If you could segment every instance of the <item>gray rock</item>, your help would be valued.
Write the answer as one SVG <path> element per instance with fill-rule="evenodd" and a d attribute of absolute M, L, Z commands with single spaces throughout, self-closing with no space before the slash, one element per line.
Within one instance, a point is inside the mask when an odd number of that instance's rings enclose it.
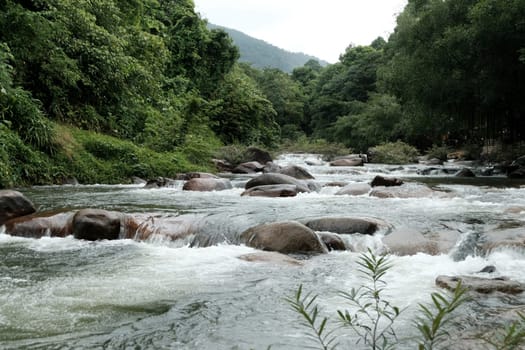
<path fill-rule="evenodd" d="M 92 241 L 99 240 L 111 240 L 120 239 L 121 225 L 124 215 L 120 213 L 98 209 L 81 209 L 73 217 L 72 224 L 74 238 L 81 239 Z"/>
<path fill-rule="evenodd" d="M 312 192 L 305 183 L 299 180 L 287 175 L 274 173 L 266 173 L 268 174 L 263 174 L 247 182 L 244 189 L 249 189 L 253 187 L 267 185 L 273 185 L 284 184 L 293 185 L 297 186 L 297 190 L 300 192 Z"/>
<path fill-rule="evenodd" d="M 351 234 L 358 233 L 372 235 L 377 231 L 380 225 L 387 225 L 379 222 L 379 220 L 364 218 L 342 217 L 325 217 L 302 221 L 305 225 L 315 231 L 324 231 L 342 234 Z"/>
<path fill-rule="evenodd" d="M 183 185 L 183 191 L 197 191 L 201 192 L 214 191 L 220 191 L 233 188 L 231 182 L 227 179 L 215 178 L 192 178 Z"/>
<path fill-rule="evenodd" d="M 258 186 L 250 188 L 242 193 L 241 196 L 247 196 L 270 197 L 292 197 L 298 195 L 298 189 L 296 185 L 279 184 L 281 185 L 266 185 Z"/>
<path fill-rule="evenodd" d="M 486 294 L 497 292 L 508 294 L 518 294 L 525 291 L 525 284 L 511 280 L 506 277 L 488 278 L 465 276 L 438 276 L 436 279 L 436 285 L 443 288 L 451 290 L 455 290 L 460 281 L 463 287 L 476 292 Z"/>
<path fill-rule="evenodd" d="M 318 234 L 320 238 L 322 241 L 330 251 L 342 251 L 347 250 L 346 244 L 345 243 L 341 236 L 335 233 L 325 232 L 319 232 Z"/>
<path fill-rule="evenodd" d="M 353 183 L 347 185 L 339 190 L 339 191 L 334 194 L 337 195 L 350 195 L 355 196 L 367 194 L 370 192 L 371 188 L 370 184 L 364 183 Z"/>
<path fill-rule="evenodd" d="M 289 222 L 283 222 L 264 224 L 251 228 L 243 232 L 240 236 L 240 242 L 254 248 L 263 250 L 280 252 L 284 254 L 297 253 L 328 253 L 327 248 L 314 231 L 298 222 L 291 221 Z"/>

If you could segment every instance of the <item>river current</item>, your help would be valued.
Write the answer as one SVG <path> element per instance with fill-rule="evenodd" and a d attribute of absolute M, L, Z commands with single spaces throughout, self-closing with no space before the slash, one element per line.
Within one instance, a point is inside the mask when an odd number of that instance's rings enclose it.
<path fill-rule="evenodd" d="M 506 276 L 525 283 L 525 251 L 517 248 L 501 248 L 484 255 L 465 244 L 471 236 L 480 236 L 496 227 L 522 227 L 525 223 L 525 212 L 514 208 L 525 208 L 525 189 L 522 184 L 495 177 L 468 181 L 418 175 L 419 165 L 401 167 L 371 164 L 361 168 L 330 167 L 314 155 L 285 155 L 276 160 L 280 165 L 293 164 L 304 166 L 321 185 L 335 181 L 356 182 L 369 181 L 377 174 L 399 177 L 413 181 L 428 182 L 446 196 L 402 199 L 336 195 L 337 187 L 323 187 L 320 192 L 303 193 L 291 198 L 241 197 L 243 186 L 251 177 L 247 175 L 230 175 L 234 189 L 217 192 L 186 192 L 180 187 L 157 189 L 145 189 L 138 185 L 55 186 L 20 189 L 40 210 L 98 208 L 150 215 L 158 219 L 178 221 L 198 226 L 198 235 L 208 235 L 221 243 L 207 248 L 191 248 L 189 240 L 173 241 L 159 238 L 141 242 L 131 240 L 88 242 L 69 237 L 32 239 L 13 237 L 0 233 L 0 349 L 268 349 L 301 349 L 314 344 L 305 335 L 307 331 L 284 298 L 293 296 L 299 285 L 319 295 L 317 301 L 324 314 L 334 321 L 329 326 L 337 327 L 337 311 L 350 307 L 338 294 L 364 283 L 356 262 L 365 250 L 381 251 L 383 231 L 372 237 L 356 235 L 347 239 L 356 251 L 335 252 L 304 258 L 302 266 L 244 261 L 237 257 L 257 250 L 236 243 L 239 233 L 261 223 L 331 216 L 371 217 L 386 221 L 390 226 L 428 234 L 444 231 L 457 233 L 456 247 L 448 253 L 432 255 L 422 253 L 406 256 L 391 255 L 392 267 L 386 275 L 385 297 L 404 310 L 395 325 L 399 340 L 396 349 L 415 349 L 416 330 L 413 325 L 420 303 L 429 303 L 431 292 L 447 293 L 434 285 L 437 275 L 473 275 L 485 266 L 494 264 L 497 276 Z M 525 296 L 505 296 L 497 294 L 479 296 L 462 306 L 454 334 L 459 337 L 474 337 L 484 329 L 504 324 L 500 315 L 524 307 Z M 347 329 L 339 338 L 343 348 L 359 349 L 364 344 L 354 345 L 357 338 Z"/>

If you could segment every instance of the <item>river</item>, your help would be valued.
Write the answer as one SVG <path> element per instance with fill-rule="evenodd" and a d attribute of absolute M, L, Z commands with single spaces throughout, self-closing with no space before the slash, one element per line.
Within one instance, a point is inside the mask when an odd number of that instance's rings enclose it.
<path fill-rule="evenodd" d="M 303 259 L 303 266 L 243 261 L 238 256 L 256 251 L 235 242 L 242 231 L 260 223 L 328 216 L 372 217 L 386 221 L 391 227 L 411 229 L 425 235 L 444 231 L 457 233 L 457 241 L 449 253 L 434 255 L 420 253 L 408 256 L 391 256 L 392 267 L 385 277 L 387 284 L 385 295 L 391 302 L 404 310 L 395 325 L 399 340 L 396 349 L 415 349 L 413 321 L 418 312 L 418 303 L 430 303 L 430 292 L 442 291 L 434 285 L 436 276 L 473 274 L 488 265 L 495 265 L 497 276 L 506 276 L 525 283 L 525 250 L 517 248 L 501 248 L 483 255 L 465 243 L 471 235 L 477 237 L 497 227 L 519 227 L 525 225 L 525 212 L 514 208 L 525 207 L 525 186 L 498 177 L 466 180 L 418 175 L 419 165 L 401 167 L 369 164 L 362 168 L 336 168 L 320 163 L 316 155 L 285 155 L 276 160 L 280 164 L 296 164 L 307 168 L 321 184 L 336 181 L 370 181 L 377 173 L 430 183 L 447 195 L 404 199 L 363 196 L 336 196 L 337 187 L 325 187 L 319 192 L 303 193 L 291 198 L 240 197 L 249 175 L 230 176 L 234 189 L 217 192 L 185 192 L 179 187 L 159 189 L 144 189 L 138 185 L 107 185 L 34 187 L 20 190 L 42 210 L 96 208 L 146 214 L 161 219 L 197 223 L 200 235 L 209 235 L 222 243 L 207 248 L 190 248 L 190 240 L 172 241 L 157 238 L 142 243 L 131 240 L 88 242 L 69 237 L 32 239 L 13 237 L 0 233 L 0 349 L 268 349 L 302 349 L 313 344 L 305 335 L 307 331 L 284 298 L 293 296 L 299 285 L 319 295 L 317 301 L 324 315 L 329 316 L 336 326 L 336 310 L 348 308 L 348 304 L 337 293 L 363 284 L 356 262 L 361 253 L 369 249 L 379 252 L 383 248 L 382 237 L 386 231 L 373 236 L 357 235 L 347 239 L 356 251 L 332 252 Z M 500 324 L 499 315 L 525 305 L 525 296 L 506 296 L 497 294 L 479 296 L 462 306 L 454 334 L 467 337 Z M 345 348 L 359 349 L 351 332 L 347 330 L 339 340 Z"/>

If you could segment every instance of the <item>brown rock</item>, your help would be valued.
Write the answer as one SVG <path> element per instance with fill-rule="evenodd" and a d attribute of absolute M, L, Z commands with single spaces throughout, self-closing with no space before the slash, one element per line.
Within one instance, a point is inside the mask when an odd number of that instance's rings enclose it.
<path fill-rule="evenodd" d="M 81 209 L 73 217 L 72 223 L 73 229 L 73 234 L 75 238 L 93 241 L 98 240 L 113 240 L 121 238 L 121 223 L 125 217 L 123 214 L 99 209 Z"/>
<path fill-rule="evenodd" d="M 323 232 L 319 232 L 318 234 L 322 241 L 330 251 L 342 251 L 347 250 L 346 244 L 345 243 L 341 236 L 335 233 Z"/>
<path fill-rule="evenodd" d="M 268 185 L 277 185 L 281 184 L 296 185 L 298 192 L 311 192 L 307 185 L 303 182 L 290 176 L 282 174 L 272 173 L 267 173 L 258 176 L 252 179 L 246 183 L 245 188 L 248 189 L 259 186 Z"/>
<path fill-rule="evenodd" d="M 467 276 L 438 276 L 436 279 L 436 286 L 450 290 L 455 290 L 460 281 L 463 287 L 476 292 L 486 294 L 497 292 L 508 294 L 518 294 L 525 291 L 525 284 L 511 280 L 506 277 L 492 278 L 487 278 Z"/>
<path fill-rule="evenodd" d="M 348 158 L 346 159 L 338 159 L 331 162 L 330 161 L 330 166 L 363 166 L 364 164 L 363 159 L 359 158 Z"/>
<path fill-rule="evenodd" d="M 371 184 L 372 187 L 384 186 L 386 187 L 399 186 L 403 185 L 403 181 L 399 179 L 395 178 L 388 178 L 377 175 L 372 181 Z"/>
<path fill-rule="evenodd" d="M 268 185 L 258 186 L 250 188 L 242 193 L 241 196 L 248 196 L 269 197 L 293 197 L 297 195 L 298 189 L 296 185 L 290 185 L 282 184 L 280 185 Z"/>
<path fill-rule="evenodd" d="M 183 185 L 183 190 L 188 191 L 219 191 L 229 189 L 233 188 L 232 187 L 230 180 L 226 179 L 216 178 L 192 178 Z"/>
<path fill-rule="evenodd" d="M 32 202 L 28 199 L 21 193 L 17 191 L 11 190 L 0 190 L 0 226 L 10 219 L 27 215 L 34 213 L 36 210 Z"/>
<path fill-rule="evenodd" d="M 60 213 L 54 212 L 44 212 L 16 218 L 10 220 L 5 223 L 6 230 L 6 234 L 23 237 L 34 238 L 40 238 L 45 236 L 56 237 L 64 237 L 72 234 L 72 219 L 75 212 L 64 212 Z"/>
<path fill-rule="evenodd" d="M 322 218 L 312 219 L 302 222 L 308 227 L 315 231 L 324 231 L 342 234 L 348 234 L 359 233 L 371 235 L 377 231 L 380 225 L 379 221 L 374 219 L 345 217 L 326 217 Z M 380 224 L 386 226 L 385 222 Z"/>
<path fill-rule="evenodd" d="M 315 232 L 300 223 L 291 221 L 292 222 L 283 222 L 264 224 L 251 228 L 243 232 L 240 237 L 240 242 L 254 248 L 270 251 L 276 251 L 284 254 L 297 253 L 325 253 L 328 251 L 326 247 Z"/>

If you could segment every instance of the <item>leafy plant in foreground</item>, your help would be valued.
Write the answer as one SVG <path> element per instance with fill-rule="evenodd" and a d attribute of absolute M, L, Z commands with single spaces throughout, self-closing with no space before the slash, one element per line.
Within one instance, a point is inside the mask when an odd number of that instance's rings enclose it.
<path fill-rule="evenodd" d="M 432 305 L 426 305 L 420 304 L 421 316 L 416 319 L 415 325 L 422 337 L 422 341 L 418 346 L 418 350 L 432 350 L 450 338 L 448 332 L 443 328 L 446 324 L 450 323 L 452 319 L 451 314 L 462 304 L 469 298 L 465 294 L 467 289 L 461 286 L 459 282 L 452 297 L 448 298 L 437 292 L 431 294 Z"/>
<path fill-rule="evenodd" d="M 490 338 L 488 337 L 483 337 L 482 339 L 489 344 L 493 346 L 497 350 L 509 350 L 520 349 L 520 346 L 525 343 L 525 315 L 519 312 L 518 311 L 519 320 L 515 321 L 508 326 L 501 330 L 500 330 Z"/>
<path fill-rule="evenodd" d="M 300 285 L 294 297 L 286 299 L 293 309 L 302 316 L 304 320 L 302 324 L 306 327 L 311 329 L 314 335 L 308 334 L 309 338 L 317 342 L 321 345 L 321 350 L 336 349 L 337 344 L 334 344 L 336 338 L 333 331 L 327 331 L 326 327 L 328 318 L 326 317 L 319 321 L 319 307 L 315 303 L 318 295 L 312 296 L 312 292 L 310 292 L 303 296 L 302 285 Z"/>

